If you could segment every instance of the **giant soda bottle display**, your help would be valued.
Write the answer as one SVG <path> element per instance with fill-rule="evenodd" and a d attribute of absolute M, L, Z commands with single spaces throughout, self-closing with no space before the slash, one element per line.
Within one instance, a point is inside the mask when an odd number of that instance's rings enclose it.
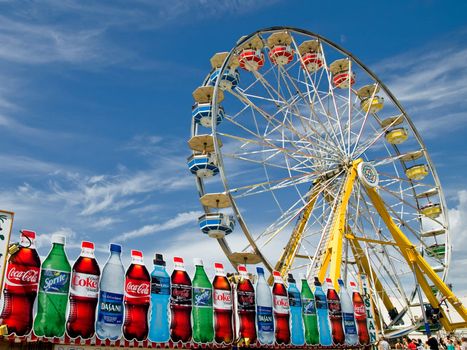
<path fill-rule="evenodd" d="M 239 265 L 238 270 L 240 275 L 240 279 L 237 285 L 237 308 L 239 323 L 239 335 L 240 341 L 244 341 L 247 343 L 255 343 L 257 338 L 255 322 L 256 317 L 255 302 L 255 293 L 254 288 L 249 278 L 246 267 L 243 265 Z"/>
<path fill-rule="evenodd" d="M 272 292 L 273 296 L 274 313 L 275 323 L 275 335 L 276 343 L 281 344 L 290 344 L 290 332 L 289 321 L 290 317 L 289 310 L 289 302 L 286 287 L 285 288 L 281 275 L 277 270 L 273 272 L 274 279 L 274 283 Z"/>
<path fill-rule="evenodd" d="M 223 265 L 220 263 L 215 263 L 215 277 L 213 281 L 213 291 L 214 295 L 213 297 L 215 324 L 215 341 L 218 343 L 230 343 L 233 341 L 232 308 L 232 293 L 230 284 L 226 276 Z"/>
<path fill-rule="evenodd" d="M 343 319 L 343 324 L 345 336 L 345 343 L 351 345 L 356 345 L 358 342 L 358 336 L 355 322 L 354 313 L 354 308 L 351 297 L 348 292 L 342 279 L 337 279 L 340 287 L 339 296 L 341 303 Z"/>
<path fill-rule="evenodd" d="M 32 313 L 34 303 L 37 293 L 39 279 L 40 265 L 40 259 L 35 248 L 35 232 L 27 230 L 22 230 L 19 250 L 9 258 L 6 270 L 4 289 L 4 301 L 3 310 L 0 316 L 0 325 L 7 325 L 9 334 L 15 334 L 19 336 L 27 335 L 32 330 L 33 317 Z"/>
<path fill-rule="evenodd" d="M 156 254 L 153 261 L 154 265 L 154 268 L 151 274 L 151 307 L 149 331 L 148 339 L 154 342 L 167 342 L 170 338 L 168 314 L 169 310 L 168 309 L 170 294 L 170 277 L 165 269 L 166 263 L 163 258 L 163 254 Z"/>
<path fill-rule="evenodd" d="M 310 288 L 307 280 L 305 275 L 301 273 L 301 295 L 303 318 L 305 330 L 305 340 L 306 344 L 311 345 L 319 344 L 319 338 L 318 327 L 315 303 L 314 296 Z"/>
<path fill-rule="evenodd" d="M 266 281 L 264 274 L 264 269 L 258 266 L 256 269 L 258 276 L 256 287 L 256 314 L 257 318 L 256 322 L 258 335 L 258 339 L 261 344 L 272 344 L 274 341 L 274 326 L 272 296 L 270 288 Z"/>
<path fill-rule="evenodd" d="M 183 259 L 179 257 L 174 257 L 174 270 L 171 276 L 171 297 L 170 301 L 171 317 L 170 331 L 172 340 L 175 342 L 181 341 L 186 342 L 190 340 L 192 336 L 191 314 L 192 308 L 192 284 L 189 276 L 185 269 Z"/>
<path fill-rule="evenodd" d="M 320 345 L 327 346 L 332 345 L 332 339 L 331 332 L 329 324 L 329 314 L 326 296 L 322 288 L 318 277 L 314 278 L 315 291 L 314 295 L 315 299 L 316 310 L 318 321 L 319 337 L 319 341 Z"/>
<path fill-rule="evenodd" d="M 98 300 L 98 289 L 100 273 L 99 266 L 94 256 L 94 244 L 91 242 L 83 241 L 81 245 L 82 249 L 81 254 L 73 266 L 71 280 L 69 300 L 70 300 L 69 315 L 66 327 L 68 335 L 72 338 L 80 337 L 84 339 L 92 337 L 95 332 L 95 320 L 96 308 Z"/>
<path fill-rule="evenodd" d="M 34 332 L 37 336 L 54 337 L 62 337 L 65 331 L 65 319 L 67 306 L 70 281 L 71 267 L 69 263 L 64 249 L 65 237 L 61 235 L 53 235 L 52 240 L 53 246 L 47 257 L 42 263 L 39 287 L 38 300 L 38 306 L 33 328 Z"/>
<path fill-rule="evenodd" d="M 121 337 L 124 308 L 123 302 L 125 273 L 120 256 L 121 252 L 121 246 L 117 244 L 110 244 L 110 256 L 103 269 L 99 287 L 100 291 L 99 296 L 98 309 L 96 325 L 96 335 L 101 339 L 105 339 L 116 340 Z"/>
<path fill-rule="evenodd" d="M 300 293 L 296 285 L 296 282 L 292 274 L 288 273 L 288 294 L 290 310 L 291 326 L 291 343 L 294 345 L 302 345 L 305 343 L 303 323 L 302 308 L 301 298 Z"/>
<path fill-rule="evenodd" d="M 202 260 L 198 258 L 193 259 L 195 267 L 195 274 L 193 280 L 193 309 L 192 313 L 193 319 L 193 341 L 200 343 L 205 343 L 212 342 L 214 337 L 213 311 L 212 288 L 211 282 L 205 272 Z"/>
<path fill-rule="evenodd" d="M 336 344 L 344 344 L 345 338 L 342 322 L 342 312 L 340 300 L 338 295 L 334 287 L 330 278 L 326 278 L 327 292 L 327 299 L 329 314 L 333 343 Z"/>
<path fill-rule="evenodd" d="M 354 308 L 354 314 L 357 326 L 359 343 L 363 345 L 369 344 L 370 340 L 369 334 L 367 326 L 367 322 L 366 309 L 363 300 L 355 282 L 349 282 L 352 289 L 352 300 Z"/>
<path fill-rule="evenodd" d="M 125 318 L 123 326 L 123 335 L 127 340 L 131 340 L 135 339 L 139 341 L 146 339 L 148 332 L 148 322 L 147 318 L 150 301 L 150 278 L 149 273 L 144 264 L 142 251 L 132 250 L 131 255 L 132 260 L 125 276 L 124 302 L 125 308 Z"/>

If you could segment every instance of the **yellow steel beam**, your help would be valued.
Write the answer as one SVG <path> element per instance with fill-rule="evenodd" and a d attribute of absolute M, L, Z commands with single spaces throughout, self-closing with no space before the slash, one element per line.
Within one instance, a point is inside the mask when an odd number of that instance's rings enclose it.
<path fill-rule="evenodd" d="M 393 246 L 398 245 L 394 242 L 390 241 L 386 241 L 373 239 L 356 236 L 352 233 L 347 233 L 345 236 L 345 238 L 356 241 L 362 241 L 370 243 L 373 243 L 381 245 L 391 245 Z M 350 230 L 349 227 L 348 230 Z"/>
<path fill-rule="evenodd" d="M 417 280 L 425 295 L 433 308 L 438 308 L 443 316 L 439 319 L 445 330 L 450 331 L 459 326 L 455 323 L 451 323 L 436 297 L 433 293 L 426 279 L 427 278 L 436 286 L 438 290 L 454 308 L 467 323 L 467 310 L 460 301 L 426 261 L 417 250 L 416 248 L 395 223 L 388 212 L 384 203 L 375 188 L 366 187 L 366 190 L 370 199 L 399 247 L 403 256 L 412 268 L 414 268 Z"/>
<path fill-rule="evenodd" d="M 312 212 L 316 201 L 318 196 L 321 189 L 320 182 L 314 184 L 314 186 L 308 198 L 308 203 L 304 209 L 290 237 L 288 242 L 275 266 L 275 270 L 280 272 L 283 277 L 287 274 L 291 267 L 296 256 L 302 236 Z M 272 275 L 271 275 L 268 281 L 270 285 L 273 281 Z"/>
<path fill-rule="evenodd" d="M 342 244 L 345 232 L 346 224 L 346 216 L 348 204 L 357 175 L 357 165 L 362 162 L 362 159 L 357 159 L 352 164 L 347 174 L 344 186 L 340 195 L 339 201 L 340 200 L 335 211 L 325 257 L 330 256 L 328 260 L 324 260 L 320 268 L 319 275 L 320 280 L 324 279 L 329 265 L 329 275 L 333 282 L 337 291 L 339 289 L 338 280 L 340 277 L 342 258 Z"/>

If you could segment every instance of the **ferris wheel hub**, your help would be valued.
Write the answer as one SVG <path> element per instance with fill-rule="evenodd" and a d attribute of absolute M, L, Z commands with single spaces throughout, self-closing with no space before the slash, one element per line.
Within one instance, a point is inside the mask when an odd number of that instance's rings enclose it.
<path fill-rule="evenodd" d="M 360 162 L 357 167 L 357 171 L 359 178 L 364 184 L 365 186 L 373 188 L 377 186 L 379 181 L 379 176 L 377 171 L 374 166 L 370 163 L 366 162 Z"/>

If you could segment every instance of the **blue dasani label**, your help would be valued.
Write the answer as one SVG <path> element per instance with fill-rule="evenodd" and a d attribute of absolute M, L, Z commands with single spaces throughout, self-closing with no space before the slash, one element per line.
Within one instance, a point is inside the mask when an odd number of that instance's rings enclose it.
<path fill-rule="evenodd" d="M 110 292 L 101 291 L 100 294 L 99 303 L 98 322 L 101 322 L 109 324 L 114 324 L 121 325 L 123 322 L 123 294 L 112 293 Z"/>
<path fill-rule="evenodd" d="M 40 286 L 40 291 L 50 294 L 68 295 L 70 280 L 70 272 L 66 272 L 57 270 L 48 269 L 44 269 L 41 271 Z"/>
<path fill-rule="evenodd" d="M 314 299 L 308 298 L 302 298 L 303 312 L 306 315 L 314 315 L 316 314 L 316 310 L 315 306 Z"/>
<path fill-rule="evenodd" d="M 151 294 L 169 295 L 170 293 L 170 277 L 162 276 L 151 276 Z"/>
<path fill-rule="evenodd" d="M 212 296 L 212 289 L 210 288 L 194 287 L 193 290 L 193 303 L 195 307 L 212 307 L 213 303 Z"/>
<path fill-rule="evenodd" d="M 274 331 L 273 318 L 273 311 L 272 307 L 267 307 L 259 306 L 257 307 L 258 331 L 261 332 L 272 332 Z"/>
<path fill-rule="evenodd" d="M 345 333 L 346 334 L 354 335 L 357 334 L 357 331 L 354 319 L 354 315 L 351 313 L 343 313 L 343 321 Z"/>

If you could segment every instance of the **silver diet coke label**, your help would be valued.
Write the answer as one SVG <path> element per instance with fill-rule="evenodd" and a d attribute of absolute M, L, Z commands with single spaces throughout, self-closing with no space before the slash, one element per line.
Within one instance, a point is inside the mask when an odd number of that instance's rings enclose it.
<path fill-rule="evenodd" d="M 71 283 L 71 288 L 70 293 L 76 296 L 86 297 L 91 298 L 98 298 L 98 292 L 99 276 L 95 275 L 77 272 L 74 272 Z"/>

